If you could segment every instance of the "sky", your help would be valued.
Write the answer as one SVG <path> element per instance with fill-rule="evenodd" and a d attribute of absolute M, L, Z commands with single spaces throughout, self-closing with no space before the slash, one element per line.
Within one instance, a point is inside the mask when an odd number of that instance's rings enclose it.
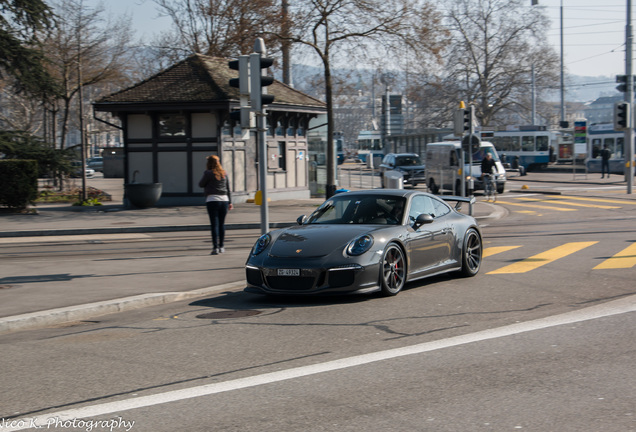
<path fill-rule="evenodd" d="M 538 0 L 539 6 L 531 6 L 531 0 L 527 0 L 529 7 L 540 7 L 545 9 L 552 22 L 552 26 L 547 36 L 550 43 L 558 54 L 561 55 L 561 27 L 560 23 L 561 9 L 563 12 L 563 54 L 565 71 L 569 74 L 585 76 L 613 76 L 625 73 L 625 49 L 626 7 L 628 0 Z M 125 13 L 131 15 L 137 36 L 150 40 L 153 34 L 170 26 L 170 20 L 164 17 L 158 17 L 155 3 L 151 0 L 102 0 L 103 5 L 114 17 Z M 97 5 L 101 0 L 84 0 L 87 5 Z"/>

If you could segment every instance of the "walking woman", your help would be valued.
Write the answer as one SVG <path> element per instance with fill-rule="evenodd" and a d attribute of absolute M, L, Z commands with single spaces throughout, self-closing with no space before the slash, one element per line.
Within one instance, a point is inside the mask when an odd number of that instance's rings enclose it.
<path fill-rule="evenodd" d="M 199 183 L 200 187 L 204 188 L 204 192 L 206 196 L 206 206 L 210 221 L 213 247 L 211 254 L 214 255 L 225 252 L 224 243 L 225 229 L 224 225 L 227 212 L 233 208 L 231 201 L 231 192 L 228 177 L 220 162 L 219 158 L 215 154 L 207 157 L 206 169 Z"/>

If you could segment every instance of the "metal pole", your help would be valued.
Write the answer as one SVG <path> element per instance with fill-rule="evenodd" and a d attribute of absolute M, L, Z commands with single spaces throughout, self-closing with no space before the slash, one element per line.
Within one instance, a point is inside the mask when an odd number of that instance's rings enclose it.
<path fill-rule="evenodd" d="M 267 184 L 267 178 L 268 160 L 266 140 L 267 140 L 266 133 L 266 116 L 267 114 L 266 109 L 261 106 L 261 111 L 255 113 L 256 117 L 256 125 L 257 129 L 256 133 L 259 165 L 259 185 L 262 199 L 260 212 L 261 214 L 261 234 L 269 233 L 269 218 L 268 207 Z M 255 52 L 258 54 L 259 64 L 261 56 L 266 55 L 266 50 L 262 39 L 258 38 L 254 46 Z M 251 91 L 265 92 L 266 88 L 260 88 L 256 89 L 252 88 Z"/>
<path fill-rule="evenodd" d="M 81 15 L 77 30 L 77 44 L 78 54 L 77 58 L 78 90 L 79 123 L 80 129 L 80 145 L 81 155 L 80 159 L 81 163 L 81 177 L 82 181 L 81 198 L 82 203 L 87 202 L 87 188 L 86 165 L 86 147 L 84 125 L 83 100 L 83 93 L 81 55 Z"/>
<path fill-rule="evenodd" d="M 262 113 L 257 113 L 257 136 L 258 146 L 259 168 L 259 180 L 262 200 L 260 212 L 261 214 L 261 235 L 269 232 L 268 200 L 267 193 L 267 166 L 268 164 L 266 142 L 266 123 L 265 119 L 266 113 L 263 108 Z"/>
<path fill-rule="evenodd" d="M 564 70 L 564 47 L 563 24 L 563 1 L 561 0 L 560 9 L 560 53 L 561 69 L 560 73 L 561 87 L 561 121 L 564 122 L 565 120 L 565 103 Z"/>
<path fill-rule="evenodd" d="M 535 67 L 533 62 L 531 70 L 532 98 L 532 114 L 531 112 L 532 120 L 532 125 L 536 125 L 536 93 L 535 72 Z"/>
<path fill-rule="evenodd" d="M 634 168 L 633 164 L 634 154 L 634 122 L 633 103 L 634 83 L 632 71 L 632 43 L 633 39 L 631 21 L 631 0 L 627 0 L 626 47 L 625 57 L 626 73 L 626 87 L 625 100 L 630 106 L 631 117 L 628 120 L 628 127 L 625 132 L 625 153 L 626 157 L 625 178 L 627 185 L 627 194 L 632 194 L 634 174 Z"/>

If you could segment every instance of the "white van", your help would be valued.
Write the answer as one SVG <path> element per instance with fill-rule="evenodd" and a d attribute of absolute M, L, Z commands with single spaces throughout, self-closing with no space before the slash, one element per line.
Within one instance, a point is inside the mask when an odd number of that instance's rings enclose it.
<path fill-rule="evenodd" d="M 465 160 L 464 170 L 460 170 L 461 152 L 461 142 L 440 142 L 426 144 L 426 182 L 429 192 L 436 194 L 442 189 L 452 191 L 456 195 L 461 195 L 461 180 L 463 176 L 468 181 L 471 175 L 474 180 L 474 190 L 484 190 L 484 185 L 481 175 L 481 162 L 487 153 L 491 154 L 495 163 L 497 173 L 495 174 L 497 193 L 503 193 L 506 181 L 505 170 L 492 143 L 488 142 L 481 142 L 479 150 L 473 154 L 473 160 L 472 171 L 469 166 L 469 161 Z M 468 183 L 465 188 L 468 189 Z"/>

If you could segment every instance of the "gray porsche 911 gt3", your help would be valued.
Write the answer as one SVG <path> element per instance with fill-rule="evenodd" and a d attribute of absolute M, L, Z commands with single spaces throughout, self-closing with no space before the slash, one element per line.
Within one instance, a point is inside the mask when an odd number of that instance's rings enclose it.
<path fill-rule="evenodd" d="M 437 196 L 418 191 L 376 189 L 341 193 L 327 200 L 310 215 L 298 217 L 298 226 L 272 231 L 261 236 L 252 248 L 246 264 L 247 291 L 269 294 L 363 293 L 377 291 L 389 296 L 395 295 L 410 281 L 447 272 L 456 271 L 467 277 L 478 274 L 482 259 L 482 236 L 478 225 L 474 217 L 458 212 L 460 205 L 471 199 L 457 196 Z M 456 206 L 450 206 L 447 202 L 455 202 Z"/>

